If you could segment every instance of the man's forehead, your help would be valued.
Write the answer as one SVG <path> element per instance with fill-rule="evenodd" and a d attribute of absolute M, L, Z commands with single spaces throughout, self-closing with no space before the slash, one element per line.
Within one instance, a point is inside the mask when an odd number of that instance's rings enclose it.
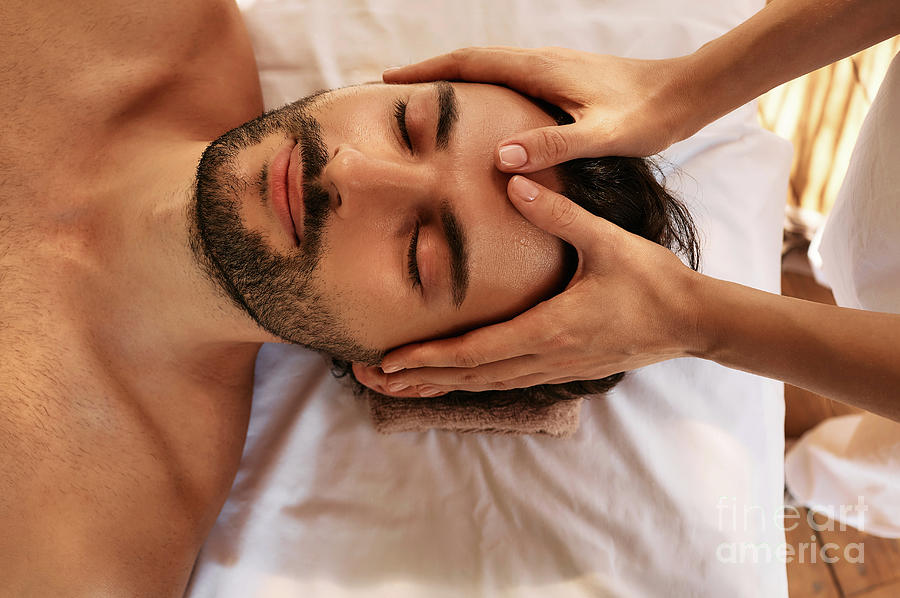
<path fill-rule="evenodd" d="M 371 89 L 372 88 L 383 88 L 404 89 L 412 87 L 416 87 L 433 86 L 440 81 L 408 84 L 397 83 L 387 84 L 382 81 L 374 80 L 357 84 L 353 84 L 341 87 L 335 88 L 329 91 L 333 92 Z"/>
<path fill-rule="evenodd" d="M 346 97 L 356 95 L 377 89 L 380 91 L 385 88 L 391 87 L 400 89 L 410 87 L 410 85 L 404 84 L 386 84 L 380 81 L 369 81 L 361 83 L 328 89 L 320 89 L 298 101 L 303 103 L 309 108 L 322 108 L 330 105 L 333 101 L 338 100 L 343 96 Z"/>
<path fill-rule="evenodd" d="M 452 86 L 456 94 L 474 91 L 491 92 L 498 94 L 494 99 L 503 106 L 503 112 L 492 116 L 497 119 L 506 116 L 520 117 L 537 116 L 542 120 L 547 117 L 548 122 L 544 123 L 534 122 L 524 128 L 558 123 L 558 115 L 552 112 L 562 112 L 559 108 L 548 104 L 502 85 L 485 83 L 462 82 L 441 80 L 419 83 L 404 84 L 386 83 L 376 80 L 360 83 L 316 92 L 313 97 L 321 101 L 317 106 L 324 107 L 332 100 L 338 99 L 345 94 L 363 93 L 367 91 L 404 90 L 412 88 L 429 88 L 438 91 L 442 85 Z M 518 106 L 522 111 L 515 110 Z"/>

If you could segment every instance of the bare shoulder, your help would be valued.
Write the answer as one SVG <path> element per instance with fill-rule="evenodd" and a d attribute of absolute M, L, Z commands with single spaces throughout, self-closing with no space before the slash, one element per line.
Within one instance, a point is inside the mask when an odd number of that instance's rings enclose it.
<path fill-rule="evenodd" d="M 241 17 L 234 0 L 193 0 L 189 2 L 173 0 L 156 0 L 152 2 L 137 0 L 93 0 L 89 2 L 72 2 L 64 0 L 46 0 L 42 2 L 27 0 L 5 0 L 0 6 L 0 28 L 9 51 L 3 52 L 4 60 L 11 63 L 20 63 L 25 56 L 16 50 L 25 46 L 34 53 L 29 61 L 38 61 L 49 52 L 64 63 L 73 63 L 83 56 L 88 45 L 99 50 L 114 51 L 123 58 L 137 57 L 149 52 L 166 52 L 168 47 L 193 43 L 202 44 L 209 35 L 229 28 Z M 74 51 L 73 56 L 58 56 L 56 50 L 64 48 Z M 190 41 L 191 34 L 200 35 L 200 40 Z"/>
<path fill-rule="evenodd" d="M 0 228 L 22 232 L 22 222 L 35 206 L 44 205 L 48 198 L 71 196 L 73 181 L 83 189 L 87 180 L 102 174 L 103 156 L 123 140 L 145 135 L 208 141 L 262 113 L 262 95 L 253 50 L 240 11 L 232 0 L 91 1 L 87 2 L 4 0 L 0 4 L 0 112 Z M 0 259 L 5 241 L 0 238 Z"/>
<path fill-rule="evenodd" d="M 23 85 L 46 85 L 57 87 L 97 63 L 104 67 L 110 67 L 116 62 L 125 67 L 168 55 L 183 55 L 193 46 L 198 48 L 230 28 L 241 18 L 235 4 L 227 0 L 200 0 L 188 2 L 161 0 L 152 2 L 100 0 L 89 2 L 6 0 L 0 4 L 0 31 L 5 47 L 0 59 L 6 68 L 1 71 L 9 83 Z"/>
<path fill-rule="evenodd" d="M 258 76 L 249 37 L 238 7 L 233 0 L 205 0 L 177 1 L 96 0 L 89 2 L 6 0 L 0 3 L 0 39 L 4 39 L 0 60 L 0 106 L 4 111 L 4 136 L 30 137 L 46 128 L 110 130 L 137 119 L 184 121 L 188 113 L 200 121 L 200 127 L 236 126 L 258 114 L 262 106 Z M 27 128 L 25 123 L 40 123 L 40 127 Z"/>

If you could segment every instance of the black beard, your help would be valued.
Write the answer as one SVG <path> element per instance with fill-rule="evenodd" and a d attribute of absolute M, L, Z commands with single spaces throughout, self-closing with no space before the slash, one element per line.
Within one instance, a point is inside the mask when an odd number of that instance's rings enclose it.
<path fill-rule="evenodd" d="M 318 123 L 306 110 L 314 95 L 271 111 L 222 135 L 206 148 L 198 166 L 192 215 L 191 246 L 201 268 L 235 305 L 265 330 L 285 342 L 297 344 L 351 361 L 378 363 L 383 353 L 363 346 L 353 340 L 314 288 L 312 282 L 324 248 L 324 232 L 330 211 L 329 193 L 316 182 L 328 159 Z M 239 198 L 247 192 L 252 184 L 237 175 L 234 163 L 240 151 L 260 143 L 262 139 L 275 133 L 298 140 L 303 166 L 304 228 L 300 247 L 290 255 L 280 255 L 270 250 L 259 233 L 247 229 L 241 222 Z M 267 194 L 261 193 L 263 203 Z"/>

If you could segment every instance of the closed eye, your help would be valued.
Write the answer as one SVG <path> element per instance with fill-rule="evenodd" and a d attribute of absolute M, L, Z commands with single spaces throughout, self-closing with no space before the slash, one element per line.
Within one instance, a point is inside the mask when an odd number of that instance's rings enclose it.
<path fill-rule="evenodd" d="M 412 154 L 414 152 L 410 136 L 407 129 L 406 122 L 406 113 L 408 102 L 408 100 L 398 98 L 394 103 L 394 117 L 401 135 L 409 150 Z"/>
<path fill-rule="evenodd" d="M 417 259 L 417 246 L 420 228 L 420 223 L 417 222 L 413 233 L 411 239 L 408 251 L 407 260 L 408 274 L 414 290 L 421 287 L 421 281 Z"/>

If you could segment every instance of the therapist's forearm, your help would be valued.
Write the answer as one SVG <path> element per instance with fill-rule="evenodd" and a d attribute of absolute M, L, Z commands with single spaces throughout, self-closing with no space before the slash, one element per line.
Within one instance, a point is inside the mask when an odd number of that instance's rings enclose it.
<path fill-rule="evenodd" d="M 900 315 L 862 311 L 815 303 L 768 293 L 733 283 L 702 277 L 698 287 L 698 305 L 704 306 L 700 315 L 701 338 L 704 346 L 692 353 L 729 367 L 784 381 L 839 401 L 900 421 Z"/>
<path fill-rule="evenodd" d="M 900 33 L 900 0 L 773 0 L 770 4 L 744 23 L 720 37 L 708 43 L 686 58 L 681 86 L 685 94 L 685 137 L 712 121 L 766 92 L 776 86 L 843 58 Z"/>

